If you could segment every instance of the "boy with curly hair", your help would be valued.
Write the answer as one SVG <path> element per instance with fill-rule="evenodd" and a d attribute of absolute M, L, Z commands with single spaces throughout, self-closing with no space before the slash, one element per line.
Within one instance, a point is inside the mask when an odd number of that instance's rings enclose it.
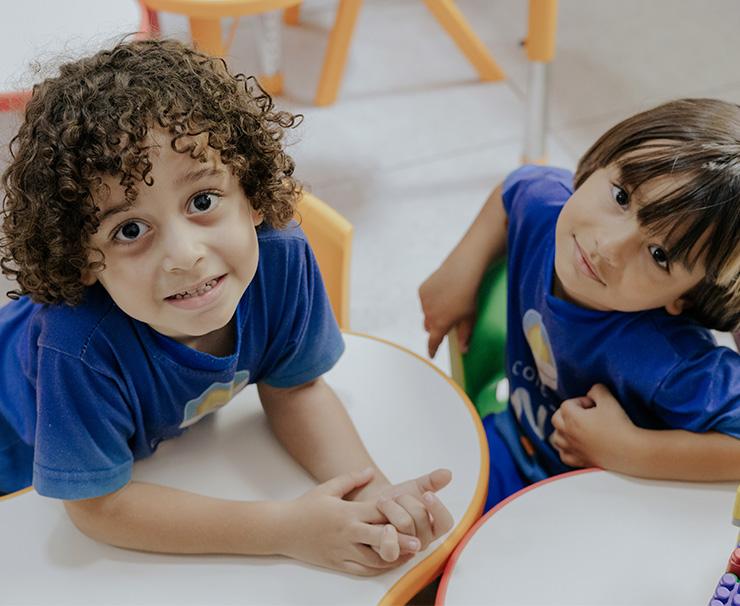
<path fill-rule="evenodd" d="M 173 553 L 282 554 L 338 570 L 367 575 L 398 566 L 452 527 L 451 515 L 433 493 L 451 480 L 446 469 L 392 487 L 370 458 L 340 401 L 321 378 L 340 357 L 344 346 L 312 252 L 300 228 L 290 224 L 300 189 L 292 176 L 294 164 L 281 145 L 284 130 L 297 124 L 297 117 L 274 109 L 270 98 L 241 75 L 233 76 L 222 61 L 169 40 L 125 41 L 111 50 L 62 66 L 59 75 L 35 86 L 21 129 L 11 143 L 12 160 L 4 176 L 2 271 L 18 282 L 10 303 L 0 310 L 0 491 L 8 493 L 32 484 L 39 494 L 64 500 L 67 513 L 81 531 L 98 540 L 126 548 Z M 280 503 L 225 501 L 131 480 L 133 461 L 152 455 L 160 441 L 176 437 L 223 402 L 214 392 L 233 394 L 254 382 L 274 433 L 293 457 L 323 483 L 296 500 Z"/>

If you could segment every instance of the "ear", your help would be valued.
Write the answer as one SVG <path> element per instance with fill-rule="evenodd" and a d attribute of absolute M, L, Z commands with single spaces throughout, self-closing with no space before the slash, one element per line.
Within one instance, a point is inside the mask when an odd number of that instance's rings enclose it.
<path fill-rule="evenodd" d="M 88 269 L 84 269 L 81 273 L 81 282 L 86 286 L 90 286 L 97 282 L 97 278 L 95 274 L 92 270 Z"/>
<path fill-rule="evenodd" d="M 252 208 L 251 210 L 251 214 L 254 226 L 256 227 L 262 223 L 264 219 L 263 215 L 262 214 L 259 210 Z"/>
<path fill-rule="evenodd" d="M 683 297 L 679 297 L 679 298 L 665 306 L 667 312 L 672 315 L 680 315 L 684 310 L 690 306 L 689 302 Z"/>

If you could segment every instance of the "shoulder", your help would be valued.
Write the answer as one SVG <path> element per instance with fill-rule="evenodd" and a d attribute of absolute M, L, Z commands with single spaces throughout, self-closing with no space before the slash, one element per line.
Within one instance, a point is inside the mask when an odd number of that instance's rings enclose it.
<path fill-rule="evenodd" d="M 504 182 L 502 193 L 507 210 L 513 199 L 520 197 L 535 198 L 547 202 L 553 199 L 565 201 L 573 192 L 573 174 L 569 170 L 554 167 L 526 164 L 510 174 Z"/>
<path fill-rule="evenodd" d="M 280 248 L 305 247 L 308 243 L 306 236 L 302 229 L 294 219 L 283 229 L 278 229 L 264 223 L 257 233 L 258 240 L 260 247 Z"/>
<path fill-rule="evenodd" d="M 126 315 L 117 307 L 104 289 L 98 285 L 88 288 L 80 304 L 75 306 L 63 305 L 39 305 L 27 301 L 20 307 L 25 309 L 25 329 L 27 337 L 38 347 L 52 350 L 80 358 L 84 357 L 89 348 L 99 341 L 99 335 L 103 334 L 116 333 L 120 326 L 128 324 Z M 116 336 L 109 336 L 105 340 L 113 342 Z"/>
<path fill-rule="evenodd" d="M 680 321 L 681 316 L 673 316 L 659 323 L 658 331 L 663 337 L 673 356 L 673 363 L 665 374 L 661 377 L 653 400 L 661 415 L 671 426 L 701 432 L 714 429 L 740 438 L 740 354 L 726 347 L 718 346 L 710 331 L 691 320 Z"/>

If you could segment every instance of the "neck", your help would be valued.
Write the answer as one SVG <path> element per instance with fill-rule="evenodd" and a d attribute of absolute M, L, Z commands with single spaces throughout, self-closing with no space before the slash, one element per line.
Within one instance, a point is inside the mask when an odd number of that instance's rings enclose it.
<path fill-rule="evenodd" d="M 225 357 L 231 355 L 234 351 L 236 340 L 235 318 L 233 318 L 222 328 L 198 337 L 194 337 L 183 344 L 197 351 L 218 357 Z"/>

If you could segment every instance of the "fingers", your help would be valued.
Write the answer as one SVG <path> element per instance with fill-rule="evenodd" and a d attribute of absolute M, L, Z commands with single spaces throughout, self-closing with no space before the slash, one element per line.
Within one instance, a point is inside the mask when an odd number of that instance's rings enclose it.
<path fill-rule="evenodd" d="M 433 492 L 437 492 L 449 484 L 452 478 L 451 470 L 440 468 L 424 476 L 421 476 L 416 480 L 421 488 L 422 492 L 430 491 Z"/>
<path fill-rule="evenodd" d="M 601 384 L 595 384 L 589 391 L 587 395 L 594 402 L 594 406 L 596 405 L 595 402 L 599 401 L 606 402 L 617 402 L 610 391 L 605 385 Z"/>
<path fill-rule="evenodd" d="M 363 545 L 359 545 L 353 558 L 344 562 L 340 570 L 359 576 L 374 576 L 395 568 L 404 564 L 414 557 L 411 555 L 402 555 L 393 562 L 386 562 L 371 548 Z"/>
<path fill-rule="evenodd" d="M 387 562 L 394 562 L 400 555 L 401 551 L 396 528 L 392 524 L 387 524 L 382 527 L 378 553 L 383 560 Z"/>
<path fill-rule="evenodd" d="M 374 472 L 372 468 L 368 468 L 361 471 L 356 471 L 343 474 L 325 482 L 318 487 L 319 490 L 327 494 L 341 498 L 352 491 L 365 485 L 371 481 L 374 476 Z"/>
<path fill-rule="evenodd" d="M 475 324 L 473 320 L 467 319 L 462 319 L 457 325 L 457 335 L 458 347 L 461 353 L 467 353 L 474 326 Z"/>
<path fill-rule="evenodd" d="M 428 342 L 428 349 L 429 357 L 432 358 L 435 356 L 439 346 L 444 338 L 445 334 L 441 333 L 433 332 L 430 329 L 430 336 Z"/>
<path fill-rule="evenodd" d="M 406 551 L 406 547 L 416 552 L 419 548 L 425 549 L 429 544 L 449 531 L 454 525 L 453 517 L 438 497 L 431 492 L 425 492 L 421 501 L 407 494 L 400 495 L 394 499 L 380 497 L 377 504 L 378 509 L 400 533 L 399 540 L 402 553 Z M 413 537 L 417 538 L 420 544 L 412 542 Z M 408 540 L 408 544 L 404 542 L 404 538 Z"/>

